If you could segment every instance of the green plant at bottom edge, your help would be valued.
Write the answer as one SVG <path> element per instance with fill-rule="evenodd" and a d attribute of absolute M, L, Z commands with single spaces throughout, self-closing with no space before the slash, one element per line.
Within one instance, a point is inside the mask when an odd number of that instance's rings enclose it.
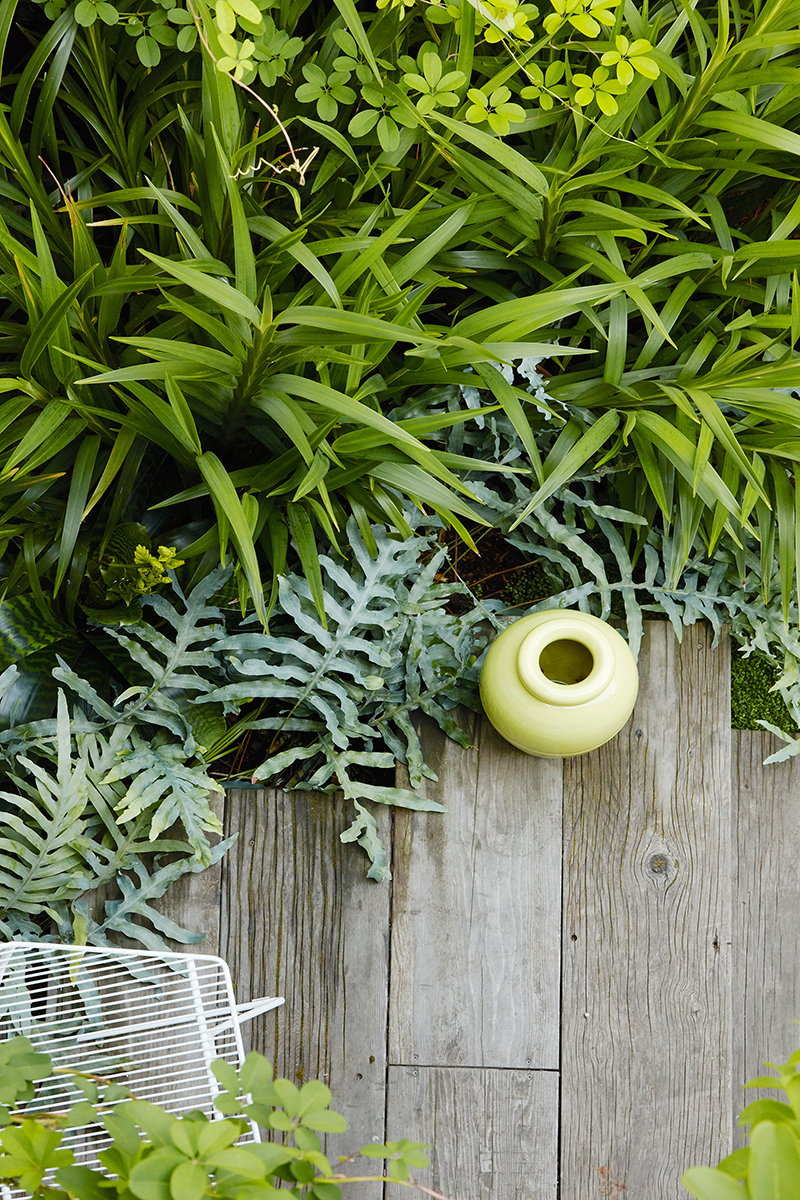
<path fill-rule="evenodd" d="M 748 1082 L 745 1087 L 769 1088 L 784 1091 L 789 1104 L 770 1098 L 758 1099 L 744 1108 L 739 1121 L 740 1126 L 750 1126 L 749 1146 L 735 1151 L 720 1162 L 717 1168 L 692 1166 L 680 1179 L 685 1188 L 698 1200 L 795 1200 L 800 1194 L 800 1073 L 798 1069 L 800 1054 L 799 1048 L 784 1065 L 765 1064 L 778 1073 L 778 1077 L 761 1076 Z"/>
<path fill-rule="evenodd" d="M 162 1197 L 199 1200 L 208 1194 L 228 1200 L 286 1200 L 287 1195 L 315 1200 L 340 1200 L 343 1185 L 368 1180 L 393 1182 L 439 1196 L 413 1179 L 410 1168 L 427 1167 L 426 1145 L 406 1139 L 365 1146 L 355 1154 L 338 1159 L 342 1167 L 362 1157 L 384 1160 L 385 1172 L 356 1176 L 334 1168 L 322 1150 L 319 1135 L 345 1133 L 347 1119 L 329 1108 L 333 1093 L 317 1079 L 298 1086 L 286 1079 L 274 1079 L 271 1065 L 261 1054 L 250 1052 L 240 1070 L 222 1058 L 211 1065 L 222 1090 L 214 1103 L 225 1118 L 212 1120 L 198 1110 L 179 1117 L 154 1104 L 137 1099 L 116 1081 L 58 1068 L 62 1088 L 65 1075 L 83 1098 L 66 1112 L 26 1111 L 26 1104 L 52 1084 L 53 1061 L 26 1037 L 15 1037 L 0 1045 L 0 1156 L 0 1178 L 27 1190 L 34 1200 L 96 1200 L 114 1193 L 128 1200 L 158 1200 Z M 99 1153 L 100 1170 L 74 1164 L 72 1150 L 62 1145 L 63 1130 L 100 1122 L 113 1141 Z M 250 1128 L 247 1117 L 279 1135 L 281 1142 L 239 1143 Z"/>

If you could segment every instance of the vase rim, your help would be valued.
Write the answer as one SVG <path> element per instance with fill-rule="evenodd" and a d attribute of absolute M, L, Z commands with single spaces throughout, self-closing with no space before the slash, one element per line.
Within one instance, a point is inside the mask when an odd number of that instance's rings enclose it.
<path fill-rule="evenodd" d="M 548 704 L 567 707 L 589 703 L 603 693 L 612 681 L 615 667 L 615 658 L 613 647 L 600 622 L 596 625 L 582 621 L 565 612 L 563 619 L 554 619 L 531 630 L 520 644 L 517 657 L 517 670 L 521 683 L 535 697 Z M 574 642 L 586 648 L 592 658 L 592 667 L 586 677 L 575 683 L 560 682 L 547 677 L 540 664 L 540 657 L 547 646 L 560 641 Z"/>

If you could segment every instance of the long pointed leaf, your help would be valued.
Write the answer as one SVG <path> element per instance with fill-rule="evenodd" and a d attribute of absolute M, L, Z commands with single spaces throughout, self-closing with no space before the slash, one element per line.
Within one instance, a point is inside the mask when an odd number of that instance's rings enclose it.
<path fill-rule="evenodd" d="M 58 562 L 54 586 L 54 596 L 58 592 L 70 564 L 84 514 L 95 462 L 100 443 L 99 435 L 85 436 L 80 443 L 73 468 L 66 508 L 62 528 Z"/>
<path fill-rule="evenodd" d="M 203 271 L 163 257 L 143 249 L 142 253 L 166 272 L 192 289 L 211 299 L 224 312 L 230 312 L 242 317 L 252 325 L 258 327 L 262 318 L 260 312 L 250 300 L 231 285 L 207 274 Z"/>
<path fill-rule="evenodd" d="M 29 377 L 32 370 L 41 355 L 51 344 L 58 345 L 57 332 L 64 321 L 68 311 L 94 271 L 93 266 L 80 278 L 67 287 L 43 314 L 33 329 L 20 360 L 20 369 L 22 374 Z M 63 347 L 64 339 L 59 343 Z"/>
<path fill-rule="evenodd" d="M 549 184 L 543 173 L 527 158 L 500 139 L 475 127 L 445 115 L 439 111 L 436 115 L 436 120 L 494 160 L 497 164 L 539 195 L 546 196 L 549 192 Z"/>
<path fill-rule="evenodd" d="M 197 465 L 207 485 L 219 516 L 225 516 L 241 563 L 246 575 L 257 614 L 266 626 L 266 607 L 258 562 L 250 528 L 239 497 L 227 471 L 214 453 L 207 451 L 197 458 Z"/>
<path fill-rule="evenodd" d="M 515 528 L 539 505 L 575 474 L 587 461 L 592 455 L 596 453 L 618 427 L 620 418 L 619 413 L 611 409 L 603 415 L 575 444 L 563 458 L 557 468 L 550 473 L 517 519 L 511 527 Z"/>

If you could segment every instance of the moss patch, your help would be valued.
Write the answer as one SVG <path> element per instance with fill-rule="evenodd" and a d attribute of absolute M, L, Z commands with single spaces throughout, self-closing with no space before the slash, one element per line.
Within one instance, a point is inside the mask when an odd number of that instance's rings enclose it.
<path fill-rule="evenodd" d="M 731 726 L 736 729 L 763 730 L 763 726 L 758 724 L 759 720 L 765 720 L 787 731 L 796 732 L 793 726 L 789 726 L 787 709 L 778 693 L 771 693 L 769 689 L 775 684 L 780 674 L 779 667 L 754 656 L 745 658 L 734 651 L 731 666 Z"/>
<path fill-rule="evenodd" d="M 502 598 L 509 604 L 515 606 L 523 606 L 533 604 L 548 597 L 553 594 L 553 584 L 547 577 L 541 563 L 535 561 L 524 565 L 517 573 L 507 578 L 506 585 L 502 593 Z"/>

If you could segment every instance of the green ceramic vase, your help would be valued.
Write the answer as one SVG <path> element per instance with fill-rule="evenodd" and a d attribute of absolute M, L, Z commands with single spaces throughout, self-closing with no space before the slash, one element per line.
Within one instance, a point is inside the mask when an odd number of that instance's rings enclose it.
<path fill-rule="evenodd" d="M 595 749 L 614 737 L 629 719 L 638 693 L 638 672 L 632 652 L 622 636 L 606 622 L 577 610 L 556 609 L 536 612 L 514 622 L 497 637 L 488 651 L 481 675 L 480 692 L 486 715 L 501 735 L 513 745 L 531 755 L 546 757 L 571 757 Z"/>

